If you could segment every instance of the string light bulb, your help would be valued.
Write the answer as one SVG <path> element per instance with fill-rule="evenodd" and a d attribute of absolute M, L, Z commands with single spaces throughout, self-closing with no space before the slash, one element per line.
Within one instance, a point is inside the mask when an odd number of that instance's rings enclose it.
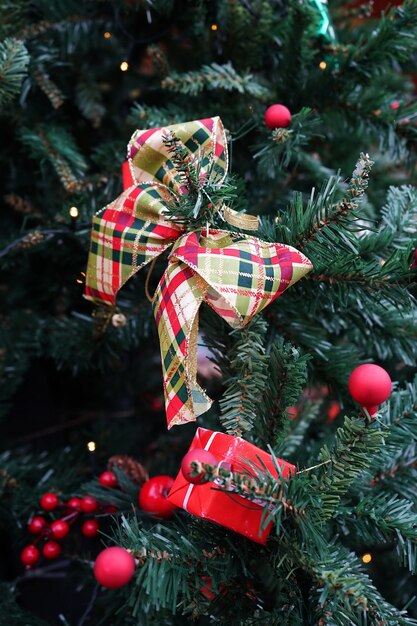
<path fill-rule="evenodd" d="M 105 39 L 110 39 L 112 35 L 111 34 L 109 31 L 106 31 L 103 36 L 104 36 Z"/>
<path fill-rule="evenodd" d="M 367 553 L 363 554 L 361 558 L 362 558 L 363 563 L 367 564 L 371 562 L 372 560 L 372 555 L 370 553 Z"/>
<path fill-rule="evenodd" d="M 89 452 L 94 452 L 96 449 L 96 445 L 95 441 L 89 441 L 87 444 L 87 448 Z"/>
<path fill-rule="evenodd" d="M 211 30 L 213 31 L 217 31 L 218 29 L 218 28 L 217 24 L 212 24 L 211 26 Z"/>
<path fill-rule="evenodd" d="M 327 63 L 325 61 L 321 61 L 319 64 L 320 69 L 325 70 L 327 66 Z"/>
<path fill-rule="evenodd" d="M 69 209 L 69 214 L 71 218 L 76 219 L 77 219 L 79 215 L 79 211 L 77 207 L 73 206 Z"/>
<path fill-rule="evenodd" d="M 126 61 L 122 61 L 120 65 L 120 69 L 122 72 L 126 72 L 128 70 L 129 66 L 128 62 Z"/>

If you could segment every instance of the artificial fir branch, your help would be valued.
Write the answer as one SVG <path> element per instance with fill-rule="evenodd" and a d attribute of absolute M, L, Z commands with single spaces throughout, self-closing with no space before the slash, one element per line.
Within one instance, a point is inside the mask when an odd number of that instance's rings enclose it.
<path fill-rule="evenodd" d="M 26 75 L 27 69 L 29 62 L 29 54 L 23 42 L 17 39 L 12 38 L 8 38 L 0 43 L 0 106 L 3 106 L 11 101 L 20 91 L 23 79 Z"/>
<path fill-rule="evenodd" d="M 313 216 L 311 209 L 315 208 L 318 210 L 317 221 L 314 221 L 308 231 L 298 235 L 297 240 L 297 247 L 302 249 L 309 243 L 317 238 L 320 234 L 325 229 L 346 221 L 349 216 L 354 215 L 359 206 L 359 202 L 363 197 L 368 186 L 369 182 L 369 174 L 373 164 L 374 163 L 367 154 L 361 153 L 360 158 L 357 162 L 350 181 L 348 185 L 348 193 L 342 200 L 332 207 L 324 207 L 322 211 L 320 206 L 310 205 L 310 220 Z"/>

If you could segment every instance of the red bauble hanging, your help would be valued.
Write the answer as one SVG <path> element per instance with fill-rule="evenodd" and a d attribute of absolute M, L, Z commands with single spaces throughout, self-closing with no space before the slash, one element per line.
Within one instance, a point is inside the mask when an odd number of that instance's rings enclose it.
<path fill-rule="evenodd" d="M 53 560 L 59 557 L 61 553 L 62 549 L 60 544 L 55 541 L 49 541 L 44 544 L 44 545 L 42 549 L 42 553 L 45 558 L 49 560 Z"/>
<path fill-rule="evenodd" d="M 35 565 L 40 558 L 40 554 L 38 549 L 34 545 L 31 545 L 24 547 L 21 553 L 21 560 L 24 565 L 29 566 Z"/>
<path fill-rule="evenodd" d="M 198 474 L 195 473 L 192 467 L 192 463 L 199 463 L 214 466 L 218 466 L 218 461 L 212 453 L 202 448 L 195 448 L 186 453 L 181 462 L 181 470 L 184 477 L 187 481 L 193 484 L 200 484 L 204 482 L 207 482 L 204 477 L 204 470 Z"/>
<path fill-rule="evenodd" d="M 353 399 L 362 406 L 373 408 L 388 399 L 392 389 L 392 384 L 391 379 L 387 371 L 378 365 L 372 364 L 363 364 L 354 369 L 350 376 L 348 384 L 349 391 Z"/>
<path fill-rule="evenodd" d="M 113 488 L 117 487 L 118 483 L 116 475 L 111 471 L 105 471 L 100 475 L 98 479 L 101 485 L 106 487 Z"/>
<path fill-rule="evenodd" d="M 166 498 L 174 482 L 172 477 L 165 475 L 159 475 L 148 480 L 142 487 L 139 493 L 139 505 L 142 510 L 152 514 L 159 518 L 167 519 L 171 518 L 176 507 Z"/>
<path fill-rule="evenodd" d="M 41 496 L 40 503 L 41 508 L 47 511 L 51 511 L 57 508 L 59 504 L 59 500 L 56 494 L 51 493 L 47 493 Z"/>
<path fill-rule="evenodd" d="M 62 539 L 67 536 L 70 530 L 69 524 L 64 520 L 57 520 L 53 522 L 50 526 L 53 538 L 58 540 Z"/>
<path fill-rule="evenodd" d="M 265 124 L 271 129 L 280 128 L 284 128 L 288 127 L 291 122 L 291 113 L 287 107 L 281 104 L 274 104 L 269 107 L 265 112 L 264 116 Z"/>
<path fill-rule="evenodd" d="M 98 503 L 96 499 L 92 496 L 86 495 L 88 496 L 83 497 L 81 501 L 80 506 L 81 510 L 85 513 L 93 513 L 97 511 L 98 507 Z"/>
<path fill-rule="evenodd" d="M 96 536 L 98 532 L 99 529 L 99 525 L 97 521 L 93 519 L 89 519 L 84 522 L 82 526 L 81 531 L 84 536 L 88 538 L 92 538 Z"/>
<path fill-rule="evenodd" d="M 122 587 L 128 583 L 133 576 L 135 568 L 135 561 L 133 557 L 128 551 L 123 548 L 114 546 L 103 550 L 97 557 L 94 566 L 94 574 L 97 581 L 103 586 L 112 589 Z"/>
<path fill-rule="evenodd" d="M 30 521 L 27 528 L 29 533 L 32 534 L 40 534 L 47 523 L 45 519 L 41 516 L 34 516 Z"/>

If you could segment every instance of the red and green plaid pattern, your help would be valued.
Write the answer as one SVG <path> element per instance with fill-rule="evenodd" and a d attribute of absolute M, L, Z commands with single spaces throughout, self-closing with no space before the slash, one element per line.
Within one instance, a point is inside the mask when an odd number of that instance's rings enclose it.
<path fill-rule="evenodd" d="M 162 140 L 167 128 L 135 132 L 129 145 L 129 160 L 136 184 L 126 190 L 114 201 L 94 216 L 86 280 L 86 297 L 96 303 L 113 305 L 121 286 L 142 267 L 174 243 L 168 266 L 157 288 L 153 304 L 160 342 L 168 427 L 194 420 L 211 406 L 211 401 L 196 381 L 198 311 L 202 302 L 206 302 L 234 328 L 242 328 L 255 315 L 311 269 L 311 264 L 305 256 L 290 246 L 266 243 L 254 237 L 223 231 L 210 231 L 208 239 L 195 232 L 184 233 L 177 225 L 164 219 L 164 209 L 174 193 L 182 193 L 177 175 Z M 169 127 L 202 165 L 201 175 L 224 179 L 227 167 L 227 151 L 224 130 L 219 117 Z"/>
<path fill-rule="evenodd" d="M 159 335 L 164 382 L 163 380 L 168 427 L 191 421 L 209 409 L 212 402 L 197 383 L 196 374 L 191 365 L 195 360 L 195 355 L 190 353 L 190 338 L 198 322 L 198 310 L 203 301 L 210 306 L 234 328 L 242 328 L 258 313 L 310 270 L 311 265 L 307 258 L 294 248 L 281 244 L 266 243 L 254 237 L 219 231 L 210 231 L 209 239 L 201 238 L 197 232 L 186 233 L 177 240 L 171 252 L 169 265 L 159 284 L 154 301 L 154 311 Z"/>
<path fill-rule="evenodd" d="M 167 148 L 162 140 L 167 131 L 172 131 L 175 135 L 199 163 L 201 178 L 211 176 L 220 184 L 227 174 L 228 162 L 227 144 L 223 125 L 219 117 L 205 119 L 172 125 L 162 129 L 137 130 L 133 135 L 128 146 L 128 157 L 133 178 L 136 183 L 153 181 L 158 182 L 178 193 L 184 192 Z"/>

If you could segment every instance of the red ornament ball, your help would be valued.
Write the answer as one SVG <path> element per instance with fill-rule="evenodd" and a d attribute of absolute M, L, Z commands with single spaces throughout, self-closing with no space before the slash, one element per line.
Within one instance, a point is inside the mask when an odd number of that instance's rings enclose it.
<path fill-rule="evenodd" d="M 23 564 L 27 566 L 31 566 L 36 564 L 40 557 L 40 553 L 38 549 L 34 545 L 30 545 L 22 549 L 21 555 L 21 560 Z"/>
<path fill-rule="evenodd" d="M 184 477 L 187 481 L 193 484 L 200 484 L 204 482 L 207 482 L 204 477 L 204 471 L 196 475 L 194 471 L 192 467 L 192 463 L 197 462 L 217 467 L 218 461 L 214 455 L 207 450 L 201 448 L 197 448 L 189 451 L 183 458 L 181 464 L 181 470 Z"/>
<path fill-rule="evenodd" d="M 70 530 L 70 526 L 69 525 L 65 520 L 56 520 L 50 525 L 51 529 L 54 539 L 62 539 L 67 536 Z"/>
<path fill-rule="evenodd" d="M 174 509 L 178 508 L 167 499 L 167 496 L 174 482 L 172 477 L 165 475 L 159 475 L 148 480 L 141 488 L 138 499 L 140 508 L 144 511 L 150 513 L 159 518 L 168 519 L 172 517 Z"/>
<path fill-rule="evenodd" d="M 81 531 L 84 536 L 88 538 L 92 538 L 96 536 L 98 532 L 99 529 L 99 525 L 97 521 L 93 519 L 89 519 L 84 522 L 82 526 Z"/>
<path fill-rule="evenodd" d="M 133 557 L 128 551 L 123 548 L 114 546 L 103 550 L 96 558 L 94 566 L 94 574 L 97 581 L 103 586 L 112 589 L 122 587 L 128 583 L 133 576 L 135 568 L 135 561 Z"/>
<path fill-rule="evenodd" d="M 288 127 L 291 122 L 291 113 L 287 107 L 281 104 L 274 104 L 269 107 L 265 112 L 264 117 L 265 124 L 271 129 L 280 128 L 284 128 Z"/>
<path fill-rule="evenodd" d="M 296 407 L 295 406 L 291 406 L 286 408 L 288 418 L 292 420 L 296 419 L 298 415 L 298 411 Z"/>
<path fill-rule="evenodd" d="M 47 493 L 42 496 L 40 500 L 40 504 L 41 508 L 47 511 L 51 511 L 55 509 L 56 509 L 59 504 L 59 500 L 56 494 L 51 493 Z"/>
<path fill-rule="evenodd" d="M 353 399 L 363 406 L 369 407 L 373 405 L 378 405 L 388 399 L 392 389 L 392 384 L 391 379 L 387 371 L 378 365 L 372 364 L 363 364 L 354 369 L 350 376 L 348 383 L 349 391 Z"/>
<path fill-rule="evenodd" d="M 53 560 L 59 557 L 62 551 L 61 545 L 55 541 L 49 541 L 44 544 L 44 545 L 42 549 L 42 553 L 45 558 L 49 560 Z"/>
<path fill-rule="evenodd" d="M 67 503 L 67 507 L 68 507 L 75 510 L 81 510 L 81 499 L 76 497 L 72 497 Z"/>
<path fill-rule="evenodd" d="M 45 519 L 41 516 L 34 516 L 30 521 L 27 528 L 29 533 L 34 534 L 40 534 L 47 523 Z"/>
<path fill-rule="evenodd" d="M 82 498 L 80 506 L 81 506 L 81 510 L 85 513 L 93 513 L 97 511 L 99 505 L 98 504 L 97 500 L 92 496 L 86 495 L 88 496 L 86 496 Z"/>
<path fill-rule="evenodd" d="M 107 487 L 112 488 L 117 487 L 118 484 L 116 475 L 111 471 L 105 471 L 100 475 L 98 479 L 101 485 Z"/>

